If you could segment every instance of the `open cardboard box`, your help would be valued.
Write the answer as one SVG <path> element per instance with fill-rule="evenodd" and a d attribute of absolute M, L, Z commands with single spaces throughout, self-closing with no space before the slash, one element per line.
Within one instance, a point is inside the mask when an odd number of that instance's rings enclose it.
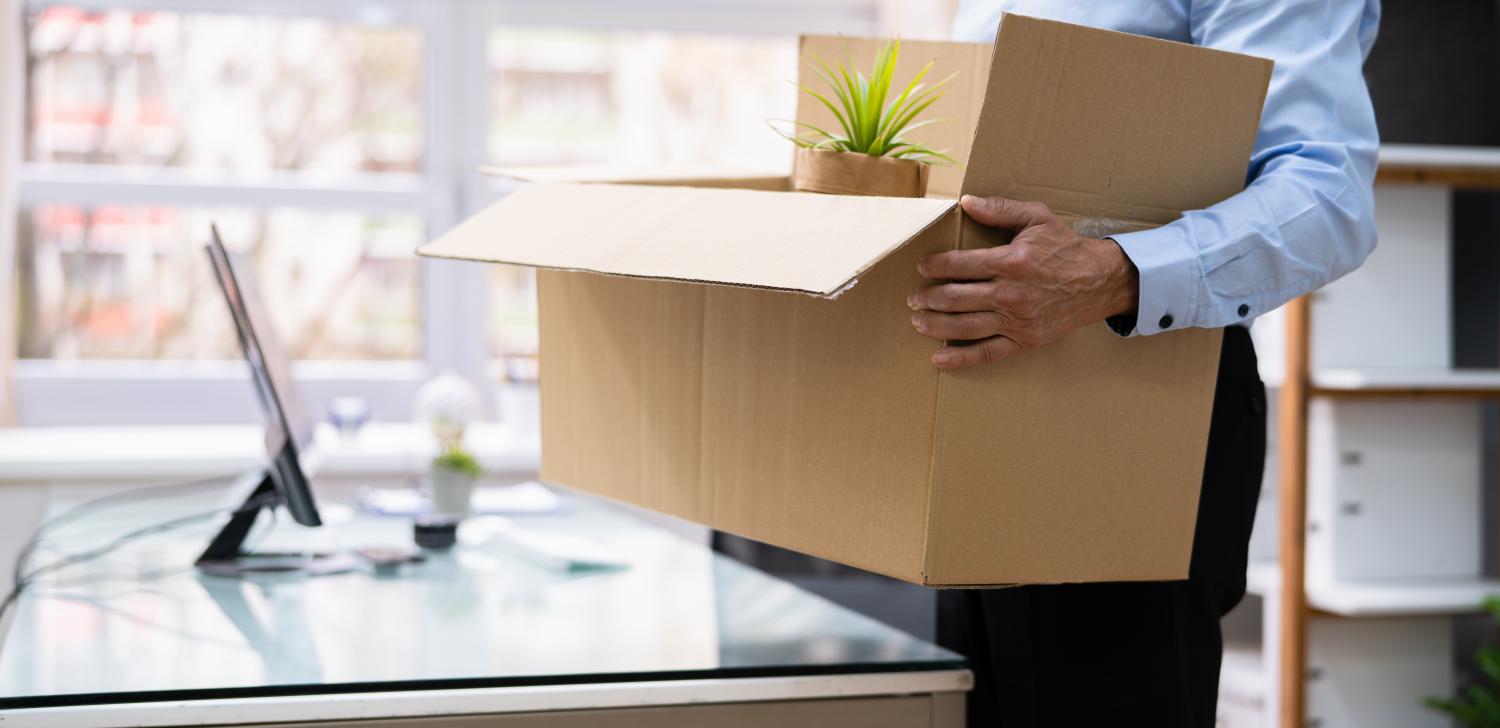
<path fill-rule="evenodd" d="M 937 344 L 913 331 L 904 296 L 924 283 L 914 265 L 926 253 L 1004 242 L 962 215 L 954 200 L 961 193 L 1039 200 L 1066 214 L 1121 230 L 1158 225 L 1241 190 L 1272 65 L 1267 60 L 1008 14 L 993 45 L 903 42 L 898 80 L 934 58 L 933 78 L 961 74 L 931 114 L 956 120 L 923 128 L 923 142 L 949 151 L 967 165 L 934 170 L 925 200 L 791 193 L 781 177 L 635 179 L 636 184 L 531 182 L 422 249 L 422 255 L 539 267 L 543 451 L 542 478 L 926 586 L 1181 579 L 1187 575 L 1221 333 L 1198 329 L 1124 340 L 1100 324 L 1008 361 L 977 369 L 939 372 L 928 361 Z M 802 51 L 869 64 L 879 41 L 806 37 Z M 802 102 L 798 118 L 824 126 L 828 110 Z"/>

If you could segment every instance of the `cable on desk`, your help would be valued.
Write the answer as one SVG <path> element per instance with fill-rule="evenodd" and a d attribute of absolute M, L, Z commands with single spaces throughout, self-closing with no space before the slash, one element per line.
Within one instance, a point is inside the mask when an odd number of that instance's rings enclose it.
<path fill-rule="evenodd" d="M 25 572 L 26 564 L 48 530 L 111 506 L 156 498 L 176 491 L 199 488 L 208 485 L 231 480 L 239 476 L 235 474 L 160 485 L 148 486 L 105 496 L 77 505 L 40 524 L 18 554 L 12 569 L 12 588 L 5 598 L 0 601 L 0 619 L 17 602 L 20 596 L 39 576 L 68 566 L 95 560 L 144 537 L 173 530 L 221 515 L 237 515 L 258 510 L 275 498 L 269 494 L 264 498 L 258 498 L 235 509 L 217 509 L 181 517 L 137 529 L 114 539 L 99 547 L 61 557 L 30 572 Z"/>
<path fill-rule="evenodd" d="M 89 587 L 114 582 L 125 582 L 139 585 L 154 580 L 192 572 L 195 567 L 191 564 L 145 571 L 88 574 L 70 578 L 55 578 L 42 581 L 32 578 L 27 580 L 27 590 L 33 593 L 39 588 L 47 589 L 43 596 L 104 601 L 128 594 L 138 592 L 142 589 L 124 589 L 107 595 L 79 594 L 68 590 L 80 587 Z M 244 549 L 248 552 L 253 552 L 268 539 L 280 521 L 279 510 L 273 508 L 265 510 L 270 517 L 270 524 L 256 529 L 261 532 L 252 543 L 248 543 Z"/>
<path fill-rule="evenodd" d="M 179 482 L 140 487 L 99 497 L 77 505 L 39 524 L 20 552 L 13 566 L 13 586 L 21 582 L 24 565 L 47 531 L 92 513 L 116 505 L 145 501 L 182 491 L 196 489 L 233 480 L 238 474 L 230 474 Z"/>

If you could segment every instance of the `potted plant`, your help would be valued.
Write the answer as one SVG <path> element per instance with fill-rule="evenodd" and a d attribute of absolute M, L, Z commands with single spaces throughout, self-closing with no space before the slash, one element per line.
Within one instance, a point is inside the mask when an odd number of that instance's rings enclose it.
<path fill-rule="evenodd" d="M 799 134 L 772 127 L 797 146 L 792 180 L 793 190 L 838 194 L 924 197 L 931 164 L 954 164 L 954 159 L 907 137 L 910 132 L 941 120 L 917 120 L 941 96 L 954 75 L 928 87 L 922 81 L 932 67 L 932 61 L 922 67 L 900 91 L 893 80 L 901 43 L 893 39 L 880 46 L 869 77 L 837 60 L 833 67 L 814 55 L 807 63 L 827 86 L 833 97 L 803 85 L 802 90 L 830 110 L 840 128 L 831 132 L 803 122 L 792 121 Z"/>
<path fill-rule="evenodd" d="M 432 510 L 434 515 L 460 519 L 469 514 L 471 497 L 477 480 L 483 472 L 476 458 L 457 442 L 450 442 L 432 462 L 429 475 L 429 484 L 432 500 Z"/>
<path fill-rule="evenodd" d="M 1470 728 L 1500 728 L 1500 696 L 1497 696 L 1496 685 L 1500 685 L 1500 645 L 1488 645 L 1481 648 L 1476 656 L 1476 663 L 1486 678 L 1486 682 L 1475 682 L 1457 696 L 1450 698 L 1429 697 L 1424 701 L 1428 707 L 1448 714 L 1460 725 Z M 1496 622 L 1500 622 L 1500 598 L 1487 597 L 1482 604 Z"/>

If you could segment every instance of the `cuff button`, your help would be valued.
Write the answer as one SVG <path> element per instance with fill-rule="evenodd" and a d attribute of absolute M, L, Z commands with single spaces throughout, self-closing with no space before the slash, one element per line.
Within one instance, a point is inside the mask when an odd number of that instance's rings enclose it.
<path fill-rule="evenodd" d="M 1165 329 L 1171 327 L 1174 321 L 1174 320 L 1171 314 L 1166 314 L 1160 318 L 1158 323 L 1160 328 Z"/>
<path fill-rule="evenodd" d="M 1249 312 L 1249 306 L 1246 304 L 1242 304 L 1238 307 L 1237 312 L 1240 317 L 1245 317 Z"/>

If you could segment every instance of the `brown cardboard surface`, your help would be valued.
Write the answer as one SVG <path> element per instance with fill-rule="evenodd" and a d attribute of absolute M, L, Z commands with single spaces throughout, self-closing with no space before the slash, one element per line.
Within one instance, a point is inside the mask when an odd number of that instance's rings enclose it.
<path fill-rule="evenodd" d="M 586 485 L 599 494 L 700 522 L 708 517 L 700 487 L 698 449 L 701 406 L 701 363 L 704 287 L 543 270 L 538 273 L 539 306 L 548 312 L 541 320 L 541 381 L 568 384 L 542 387 L 542 478 L 553 482 Z"/>
<path fill-rule="evenodd" d="M 920 256 L 952 247 L 958 220 L 951 215 L 867 273 L 859 284 L 836 302 L 755 290 L 717 288 L 709 291 L 705 323 L 703 484 L 715 497 L 712 526 L 910 581 L 920 581 L 938 371 L 927 362 L 934 343 L 911 328 L 904 295 L 922 283 L 914 268 Z"/>
<path fill-rule="evenodd" d="M 1241 190 L 1257 127 L 1245 121 L 1258 119 L 1272 71 L 1272 61 L 1144 37 L 1007 13 L 998 30 L 994 63 L 999 71 L 989 75 L 973 149 L 962 185 L 963 193 L 1042 201 L 1059 211 L 1159 224 L 1174 220 L 1181 211 L 1209 206 Z"/>
<path fill-rule="evenodd" d="M 1125 341 L 1096 325 L 1034 352 L 981 369 L 939 373 L 927 360 L 935 344 L 912 331 L 903 297 L 918 284 L 914 262 L 929 251 L 1005 242 L 954 212 L 957 190 L 1043 200 L 1065 215 L 1112 219 L 1111 226 L 1155 224 L 1226 197 L 1242 186 L 1270 68 L 1268 61 L 1007 14 L 995 45 L 903 43 L 903 69 L 937 58 L 934 80 L 957 68 L 964 73 L 938 108 L 959 121 L 924 127 L 922 139 L 970 163 L 932 172 L 932 200 L 784 193 L 785 180 L 744 182 L 763 190 L 726 189 L 734 177 L 643 176 L 640 185 L 535 183 L 521 189 L 420 251 L 426 255 L 541 266 L 543 478 L 917 583 L 944 586 L 1179 578 L 1186 575 L 1221 332 L 1191 330 Z M 803 49 L 867 65 L 879 41 L 809 37 Z M 818 122 L 819 108 L 803 101 L 798 118 Z"/>
<path fill-rule="evenodd" d="M 1005 583 L 1049 582 L 1066 573 L 1066 581 L 1173 579 L 1186 574 L 1196 517 L 1197 485 L 1202 473 L 1206 432 L 1216 378 L 1220 330 L 1198 330 L 1124 341 L 1099 324 L 1000 366 L 943 373 L 939 402 L 940 413 L 933 464 L 934 492 L 926 573 L 929 583 L 948 585 L 996 584 L 995 573 L 1006 574 Z"/>
<path fill-rule="evenodd" d="M 771 288 L 832 296 L 860 273 L 954 207 L 952 201 L 929 199 L 899 199 L 738 190 L 600 184 L 534 183 L 519 189 L 420 250 L 424 256 L 457 258 L 618 275 Z"/>

